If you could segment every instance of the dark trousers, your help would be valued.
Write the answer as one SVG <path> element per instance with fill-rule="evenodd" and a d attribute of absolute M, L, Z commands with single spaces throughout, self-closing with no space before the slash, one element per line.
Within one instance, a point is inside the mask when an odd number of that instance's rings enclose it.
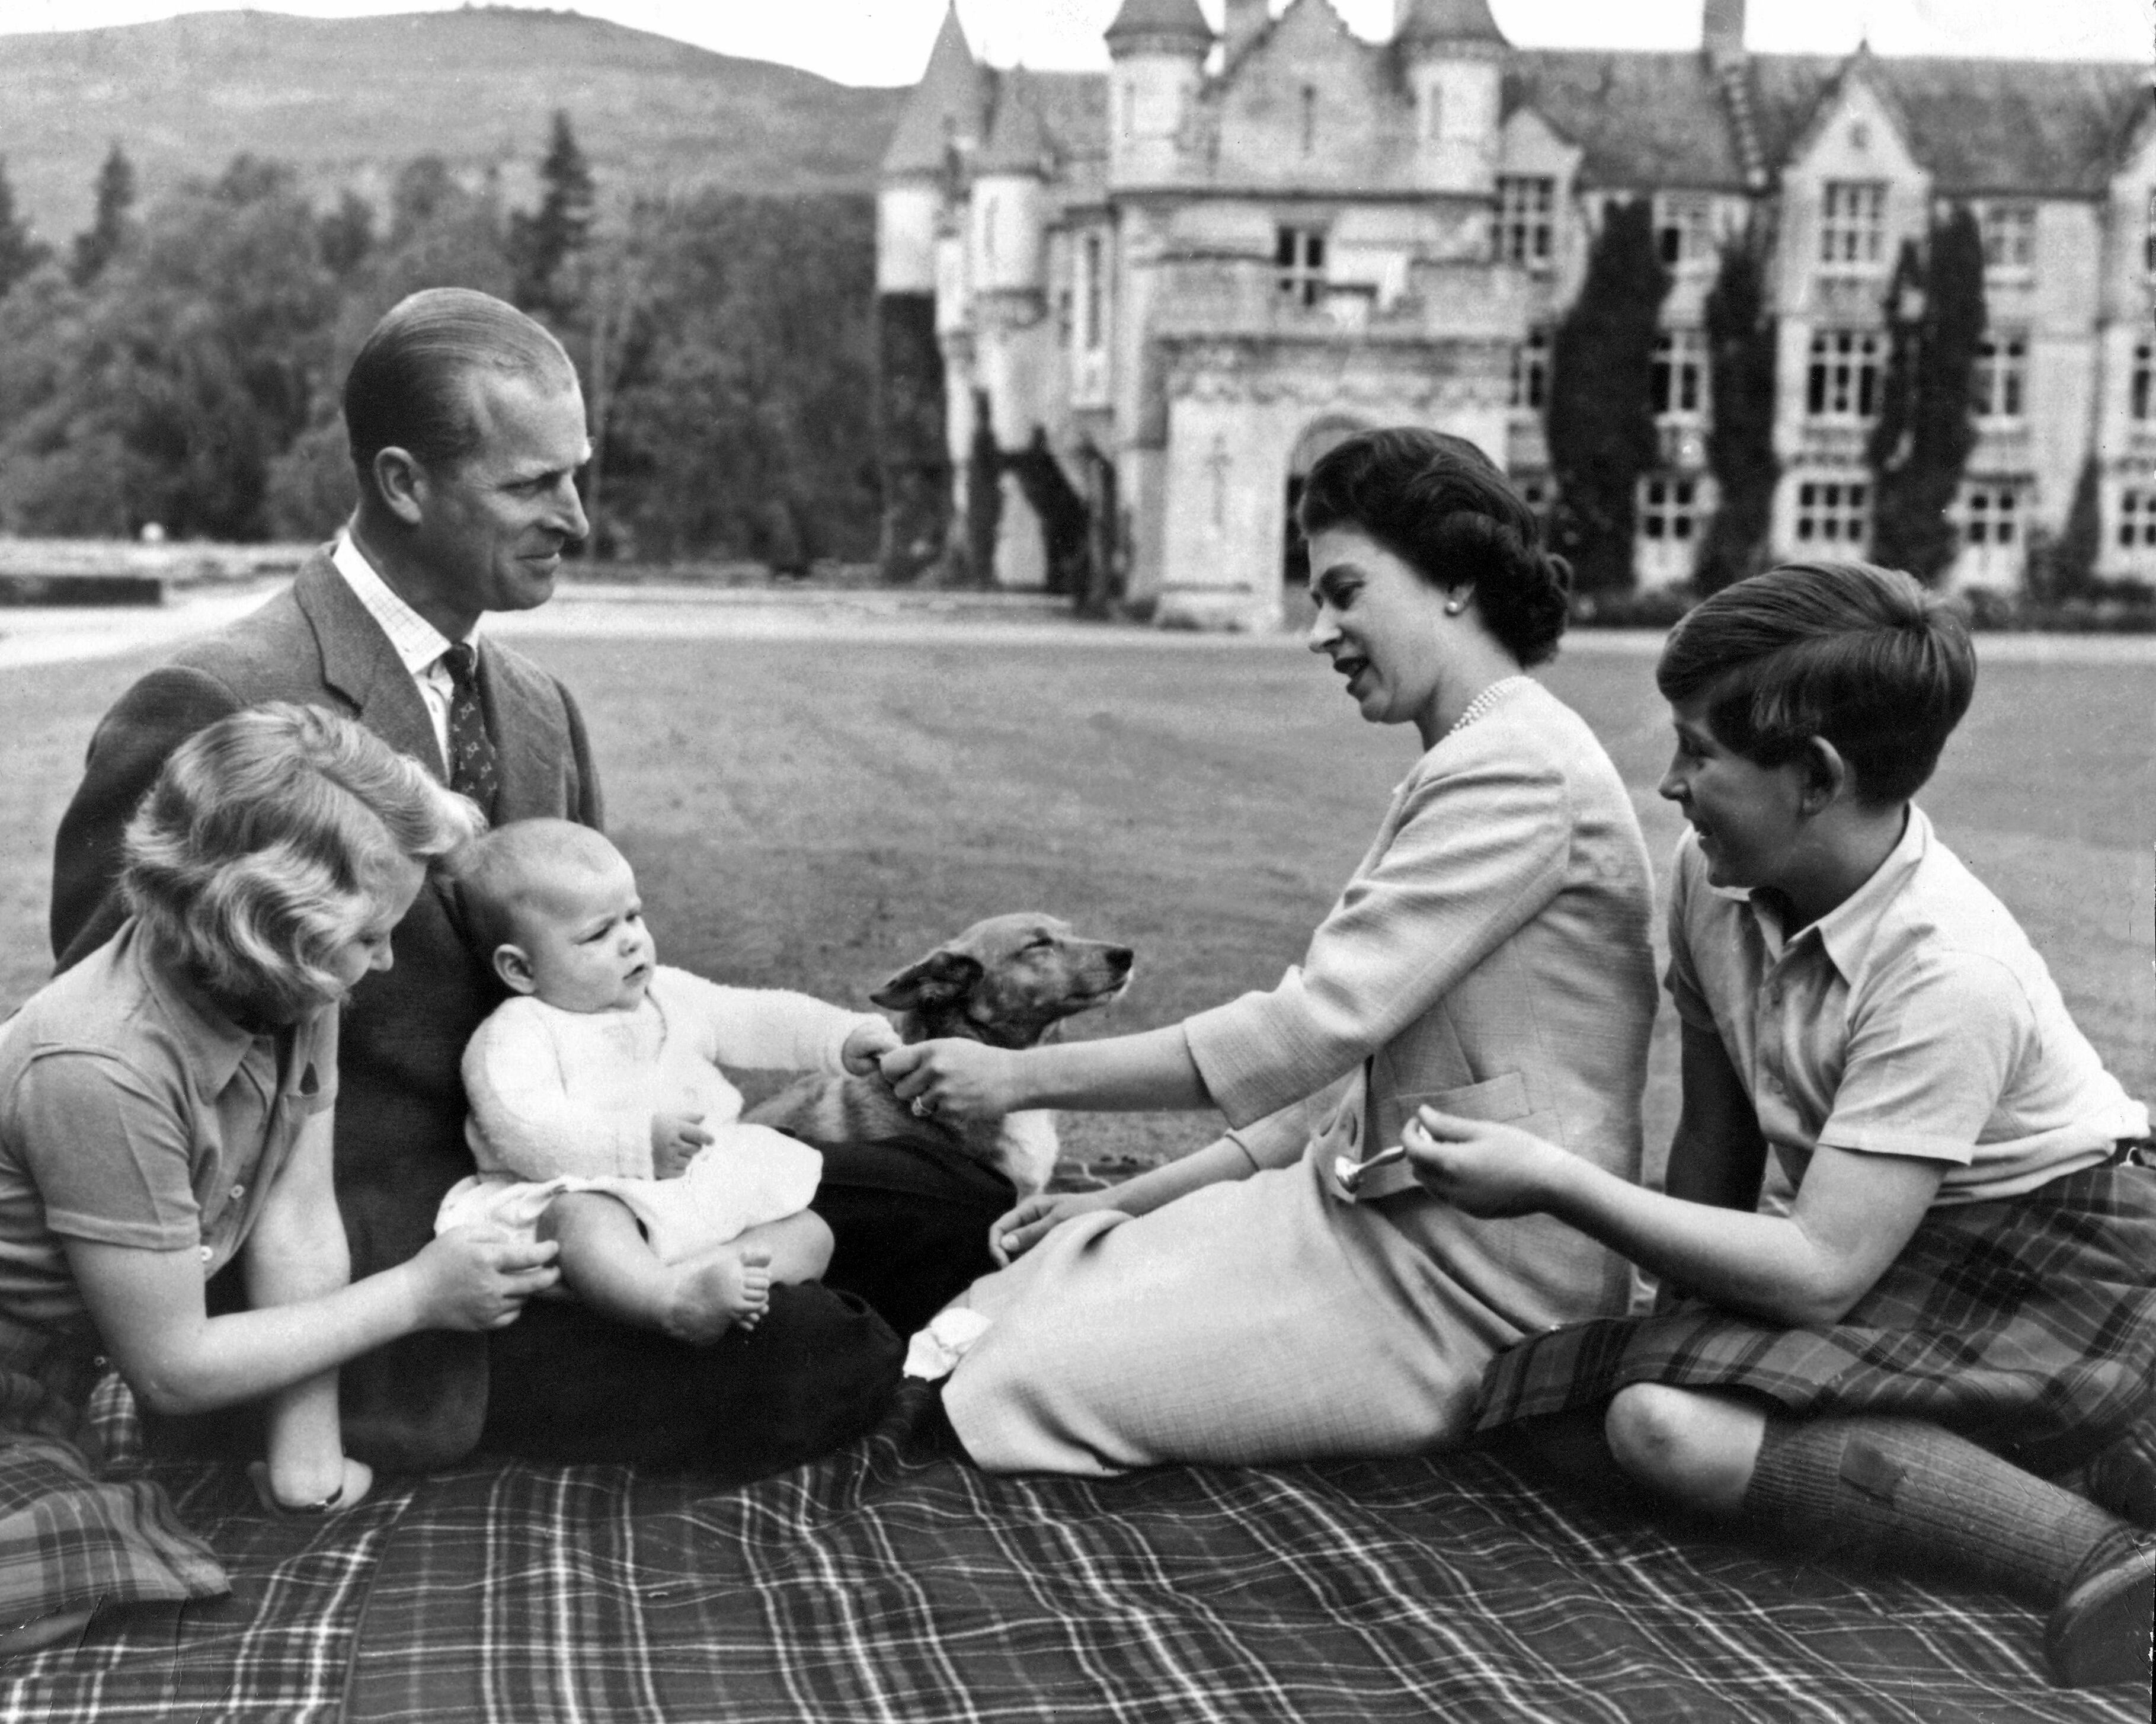
<path fill-rule="evenodd" d="M 773 1288 L 769 1311 L 753 1330 L 732 1330 L 712 1347 L 697 1347 L 611 1322 L 571 1301 L 531 1300 L 515 1323 L 488 1335 L 482 1449 L 546 1462 L 689 1465 L 741 1481 L 786 1469 L 850 1441 L 874 1424 L 898 1383 L 904 1339 L 993 1264 L 986 1248 L 990 1224 L 1015 1201 L 1011 1186 L 999 1176 L 934 1144 L 819 1145 L 827 1159 L 814 1208 L 834 1232 L 834 1255 L 823 1283 Z M 262 1452 L 259 1405 L 203 1418 L 147 1420 L 151 1444 L 162 1452 L 246 1458 Z M 234 1309 L 242 1296 L 231 1275 L 217 1277 L 212 1308 Z"/>
<path fill-rule="evenodd" d="M 1004 1177 L 937 1143 L 818 1144 L 826 1160 L 813 1208 L 833 1229 L 835 1243 L 833 1260 L 824 1278 L 826 1286 L 856 1295 L 903 1337 L 912 1334 L 973 1280 L 996 1267 L 988 1249 L 990 1224 L 1016 1203 L 1014 1189 Z"/>

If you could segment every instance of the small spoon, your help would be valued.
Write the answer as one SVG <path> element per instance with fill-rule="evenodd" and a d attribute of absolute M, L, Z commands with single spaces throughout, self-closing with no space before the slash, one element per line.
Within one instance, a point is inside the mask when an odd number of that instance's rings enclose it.
<path fill-rule="evenodd" d="M 1394 1144 L 1379 1151 L 1365 1160 L 1358 1162 L 1350 1157 L 1342 1156 L 1336 1158 L 1334 1167 L 1337 1180 L 1343 1188 L 1352 1193 L 1357 1189 L 1363 1177 L 1372 1171 L 1404 1159 L 1406 1152 L 1403 1145 Z"/>

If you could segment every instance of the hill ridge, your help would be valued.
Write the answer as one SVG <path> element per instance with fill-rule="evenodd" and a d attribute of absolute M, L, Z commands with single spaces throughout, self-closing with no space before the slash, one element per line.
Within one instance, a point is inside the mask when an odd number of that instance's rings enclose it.
<path fill-rule="evenodd" d="M 526 203 L 553 110 L 567 109 L 606 199 L 701 186 L 768 192 L 870 189 L 906 90 L 843 85 L 802 69 L 725 54 L 574 12 L 470 6 L 459 10 L 331 20 L 249 10 L 194 13 L 152 23 L 0 38 L 0 150 L 19 210 L 56 249 L 89 222 L 96 167 L 116 141 L 133 162 L 143 203 L 189 177 L 213 177 L 241 150 L 292 162 L 310 193 L 326 204 L 348 187 L 382 208 L 397 169 L 416 155 L 439 154 L 464 177 L 495 176 L 511 203 Z"/>

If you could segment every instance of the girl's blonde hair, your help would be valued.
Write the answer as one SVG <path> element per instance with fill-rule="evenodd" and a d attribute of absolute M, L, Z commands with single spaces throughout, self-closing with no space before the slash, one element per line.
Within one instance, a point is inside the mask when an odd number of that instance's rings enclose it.
<path fill-rule="evenodd" d="M 275 703 L 230 716 L 190 737 L 172 753 L 126 828 L 121 892 L 157 952 L 223 1004 L 270 1022 L 292 1021 L 326 1005 L 342 991 L 326 962 L 366 922 L 399 856 L 427 864 L 485 828 L 480 812 L 357 723 L 321 708 Z"/>

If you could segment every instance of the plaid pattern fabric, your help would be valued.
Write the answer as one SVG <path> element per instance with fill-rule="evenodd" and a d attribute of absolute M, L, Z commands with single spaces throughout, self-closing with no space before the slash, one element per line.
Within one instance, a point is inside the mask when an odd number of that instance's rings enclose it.
<path fill-rule="evenodd" d="M 218 1595 L 227 1589 L 226 1576 L 208 1546 L 182 1523 L 162 1488 L 146 1478 L 101 1475 L 90 1455 L 100 1444 L 81 1404 L 96 1373 L 88 1360 L 57 1352 L 28 1369 L 0 1365 L 0 1632 L 55 1612 L 92 1605 L 177 1601 Z"/>
<path fill-rule="evenodd" d="M 2143 1168 L 2102 1167 L 2062 1178 L 2016 1198 L 1932 1210 L 1888 1270 L 1839 1324 L 1820 1330 L 1768 1327 L 1691 1301 L 1648 1318 L 1590 1321 L 1527 1339 L 1501 1355 L 1488 1368 L 1476 1429 L 1488 1432 L 1518 1419 L 1598 1403 L 1633 1382 L 1756 1392 L 1793 1414 L 1867 1412 L 1925 1419 L 1957 1430 L 2044 1473 L 2082 1461 L 2148 1412 L 2156 1373 L 2156 1177 Z"/>
<path fill-rule="evenodd" d="M 426 1481 L 393 1481 L 348 1516 L 304 1524 L 264 1516 L 236 1470 L 165 1470 L 189 1521 L 208 1529 L 234 1573 L 234 1598 L 172 1614 L 100 1616 L 82 1643 L 0 1667 L 0 1719 L 368 1721 L 519 1724 L 557 1720 L 974 1724 L 1046 1719 L 1236 1724 L 1361 1724 L 1374 1720 L 1630 1724 L 1640 1720 L 1898 1724 L 1974 1716 L 2056 1721 L 2145 1719 L 2147 1696 L 2126 1689 L 2066 1694 L 2045 1685 L 2035 1614 L 1999 1598 L 1771 1560 L 1712 1533 L 1669 1532 L 1486 1454 L 1256 1470 L 1167 1468 L 1112 1480 L 985 1476 L 957 1458 L 931 1391 L 910 1384 L 875 1435 L 814 1465 L 738 1491 L 624 1468 L 472 1465 Z"/>

